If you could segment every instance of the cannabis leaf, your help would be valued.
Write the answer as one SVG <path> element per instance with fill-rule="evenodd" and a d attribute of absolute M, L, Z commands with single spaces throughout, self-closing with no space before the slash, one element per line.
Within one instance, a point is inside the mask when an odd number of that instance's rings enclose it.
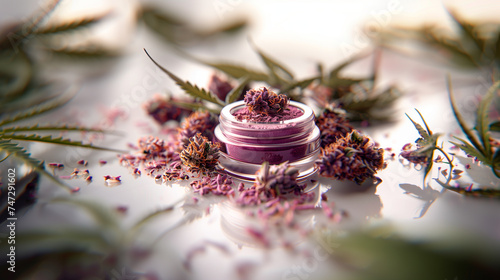
<path fill-rule="evenodd" d="M 82 28 L 87 28 L 101 21 L 108 14 L 104 14 L 99 16 L 87 17 L 77 19 L 73 19 L 69 21 L 56 24 L 46 25 L 34 30 L 33 34 L 40 35 L 49 35 L 60 34 L 66 32 L 71 32 L 76 31 Z"/>
<path fill-rule="evenodd" d="M 181 87 L 186 93 L 196 98 L 199 98 L 219 105 L 224 107 L 224 102 L 222 101 L 216 96 L 210 92 L 204 89 L 200 89 L 198 86 L 194 85 L 187 81 L 184 81 L 180 78 L 160 65 L 150 56 L 148 52 L 144 49 L 145 52 L 152 62 L 171 78 L 175 81 L 177 85 Z"/>
<path fill-rule="evenodd" d="M 240 79 L 246 77 L 248 77 L 250 81 L 264 81 L 264 82 L 269 80 L 269 76 L 265 73 L 257 70 L 238 65 L 222 62 L 209 62 L 201 59 L 193 58 L 197 61 L 201 63 L 214 68 L 236 79 Z"/>
<path fill-rule="evenodd" d="M 441 180 L 436 180 L 440 185 L 446 189 L 453 191 L 466 196 L 477 197 L 496 198 L 500 198 L 500 190 L 498 189 L 493 189 L 489 188 L 485 189 L 477 188 L 478 189 L 473 189 L 469 187 L 455 186 L 450 186 L 450 185 L 440 181 Z"/>
<path fill-rule="evenodd" d="M 209 39 L 222 34 L 229 35 L 235 34 L 244 29 L 248 24 L 248 20 L 242 17 L 233 21 L 225 22 L 221 25 L 214 28 L 204 30 L 195 27 L 187 21 L 178 17 L 170 11 L 166 11 L 153 5 L 146 4 L 141 6 L 138 15 L 138 19 L 145 24 L 145 26 L 167 42 L 176 46 L 191 45 L 205 39 Z"/>
<path fill-rule="evenodd" d="M 406 53 L 410 51 L 423 54 L 429 58 L 437 58 L 432 61 L 442 60 L 444 58 L 446 63 L 454 67 L 465 68 L 477 68 L 497 69 L 500 65 L 500 22 L 494 22 L 482 21 L 472 22 L 467 20 L 454 10 L 446 9 L 453 23 L 453 30 L 448 30 L 432 25 L 428 25 L 417 27 L 390 27 L 377 33 L 377 36 L 373 38 L 379 45 L 395 51 Z M 403 47 L 409 45 L 404 42 L 411 42 L 410 49 Z"/>
<path fill-rule="evenodd" d="M 67 138 L 59 137 L 55 138 L 49 135 L 45 136 L 34 134 L 23 134 L 27 132 L 68 131 L 93 132 L 105 133 L 106 131 L 95 129 L 76 126 L 60 125 L 25 125 L 21 126 L 14 124 L 17 122 L 28 120 L 66 104 L 70 99 L 64 95 L 61 97 L 18 113 L 12 116 L 5 116 L 0 119 L 0 154 L 5 155 L 2 161 L 11 156 L 20 160 L 38 172 L 46 176 L 57 184 L 72 191 L 72 188 L 58 179 L 56 177 L 45 170 L 41 161 L 32 157 L 24 148 L 20 146 L 20 141 L 38 142 L 85 148 L 118 152 L 124 152 L 119 150 L 101 147 L 90 144 L 86 144 L 80 141 L 75 141 Z"/>
<path fill-rule="evenodd" d="M 49 261 L 59 263 L 51 268 L 51 273 L 56 278 L 79 278 L 83 275 L 98 279 L 112 279 L 108 276 L 117 269 L 117 265 L 130 266 L 135 265 L 144 260 L 155 248 L 148 243 L 146 247 L 142 241 L 144 237 L 138 235 L 157 218 L 172 212 L 179 207 L 176 203 L 155 211 L 140 218 L 130 226 L 124 226 L 123 217 L 117 209 L 94 201 L 72 197 L 58 197 L 49 201 L 53 204 L 65 204 L 73 206 L 78 213 L 88 215 L 90 221 L 84 226 L 74 225 L 56 226 L 27 230 L 16 234 L 17 248 L 22 253 L 16 259 L 20 265 L 16 269 L 16 273 L 22 277 L 36 273 L 41 273 L 41 267 Z M 7 236 L 0 237 L 0 249 L 4 250 L 8 247 Z M 79 270 L 89 265 L 93 266 L 92 270 Z M 169 229 L 175 228 L 176 224 L 165 225 Z"/>
<path fill-rule="evenodd" d="M 425 181 L 427 177 L 432 169 L 434 158 L 434 151 L 437 150 L 443 154 L 447 161 L 450 167 L 450 171 L 447 183 L 451 180 L 451 175 L 453 168 L 452 161 L 447 154 L 442 148 L 438 146 L 437 142 L 440 135 L 438 134 L 433 134 L 420 112 L 416 109 L 415 109 L 422 120 L 424 124 L 425 128 L 421 125 L 413 120 L 406 113 L 406 115 L 410 120 L 419 133 L 420 137 L 416 140 L 417 148 L 416 150 L 409 151 L 405 151 L 400 155 L 407 159 L 411 162 L 425 160 L 426 162 L 425 166 L 424 185 L 425 187 Z"/>
<path fill-rule="evenodd" d="M 270 78 L 268 81 L 269 84 L 274 85 L 281 85 L 290 83 L 294 79 L 294 75 L 281 63 L 265 54 L 264 52 L 259 49 L 252 43 L 253 48 L 254 48 L 268 69 Z"/>
<path fill-rule="evenodd" d="M 450 77 L 448 77 L 448 89 L 450 102 L 454 114 L 460 127 L 466 136 L 467 140 L 461 138 L 453 137 L 461 142 L 451 142 L 469 155 L 473 156 L 486 165 L 490 166 L 495 175 L 500 178 L 500 147 L 491 145 L 492 139 L 490 133 L 490 127 L 493 126 L 489 123 L 488 114 L 488 110 L 500 86 L 500 81 L 495 82 L 488 90 L 478 106 L 476 118 L 475 133 L 469 128 L 464 119 L 458 110 L 454 99 Z"/>
<path fill-rule="evenodd" d="M 240 78 L 239 85 L 235 87 L 228 93 L 226 97 L 225 104 L 229 104 L 234 102 L 238 100 L 242 94 L 245 87 L 248 83 L 249 82 L 249 78 L 247 77 L 245 77 L 241 79 Z"/>

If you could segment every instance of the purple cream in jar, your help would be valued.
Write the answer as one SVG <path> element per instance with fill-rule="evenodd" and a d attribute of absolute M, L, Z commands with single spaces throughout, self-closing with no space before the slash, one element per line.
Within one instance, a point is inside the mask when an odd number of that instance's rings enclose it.
<path fill-rule="evenodd" d="M 221 143 L 221 149 L 219 162 L 225 171 L 242 179 L 252 180 L 263 162 L 267 161 L 271 164 L 278 164 L 287 161 L 294 167 L 299 169 L 299 178 L 315 174 L 314 162 L 319 154 L 320 142 L 320 132 L 315 123 L 315 117 L 311 108 L 304 104 L 294 101 L 290 101 L 284 112 L 276 117 L 270 117 L 264 120 L 260 119 L 244 119 L 239 116 L 245 109 L 245 101 L 239 101 L 223 107 L 219 119 L 219 124 L 215 129 L 215 140 Z"/>

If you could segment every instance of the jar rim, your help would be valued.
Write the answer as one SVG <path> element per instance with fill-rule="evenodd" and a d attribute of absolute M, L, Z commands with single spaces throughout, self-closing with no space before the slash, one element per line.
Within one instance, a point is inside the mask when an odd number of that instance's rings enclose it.
<path fill-rule="evenodd" d="M 284 125 L 295 124 L 303 122 L 309 119 L 314 119 L 314 113 L 310 107 L 302 103 L 294 101 L 290 101 L 289 106 L 293 106 L 303 111 L 303 113 L 301 116 L 291 119 L 274 122 L 268 122 L 242 121 L 238 120 L 232 113 L 234 109 L 245 106 L 245 102 L 242 100 L 226 105 L 221 111 L 220 116 L 221 122 L 226 122 L 240 126 L 255 125 L 259 126 L 280 125 Z"/>

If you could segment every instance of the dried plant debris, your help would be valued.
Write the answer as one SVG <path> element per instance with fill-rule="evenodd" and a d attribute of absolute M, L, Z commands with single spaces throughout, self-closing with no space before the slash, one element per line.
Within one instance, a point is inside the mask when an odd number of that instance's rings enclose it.
<path fill-rule="evenodd" d="M 190 185 L 193 189 L 194 193 L 197 193 L 203 196 L 204 195 L 211 194 L 221 196 L 230 196 L 234 195 L 233 183 L 233 179 L 229 176 L 225 174 L 218 174 L 212 177 L 208 176 L 204 176 L 202 179 L 191 182 Z"/>
<path fill-rule="evenodd" d="M 151 136 L 143 137 L 138 140 L 138 145 L 133 153 L 119 155 L 120 164 L 130 168 L 133 174 L 139 176 L 143 173 L 150 176 L 160 179 L 164 182 L 189 179 L 188 173 L 196 173 L 199 175 L 210 175 L 214 172 L 218 162 L 218 143 L 212 143 L 214 129 L 219 120 L 212 114 L 206 111 L 197 111 L 192 113 L 182 121 L 177 129 L 172 131 L 162 139 L 158 137 Z"/>

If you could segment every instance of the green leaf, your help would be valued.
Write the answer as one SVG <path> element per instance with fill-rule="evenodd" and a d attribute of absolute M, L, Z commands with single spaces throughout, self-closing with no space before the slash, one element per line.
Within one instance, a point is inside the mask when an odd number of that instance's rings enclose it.
<path fill-rule="evenodd" d="M 62 59 L 80 59 L 84 60 L 91 59 L 97 60 L 104 59 L 110 59 L 118 57 L 120 54 L 118 51 L 106 48 L 102 46 L 94 45 L 80 48 L 68 47 L 59 49 L 49 48 L 45 50 L 50 51 L 52 55 L 57 56 Z"/>
<path fill-rule="evenodd" d="M 429 156 L 427 164 L 425 167 L 424 173 L 424 177 L 423 180 L 425 186 L 426 177 L 427 178 L 431 171 L 433 166 L 434 161 L 433 160 L 434 154 L 434 150 L 433 148 Z"/>
<path fill-rule="evenodd" d="M 133 225 L 131 231 L 135 231 L 140 229 L 143 226 L 155 218 L 161 215 L 172 212 L 175 208 L 175 206 L 170 206 L 159 210 L 157 210 L 147 215 Z"/>
<path fill-rule="evenodd" d="M 483 145 L 484 149 L 483 153 L 486 158 L 491 158 L 491 149 L 489 128 L 488 109 L 491 104 L 493 99 L 495 96 L 497 91 L 500 86 L 500 80 L 491 86 L 486 94 L 481 101 L 478 107 L 477 114 L 477 123 L 476 128 L 478 132 L 481 141 Z"/>
<path fill-rule="evenodd" d="M 241 95 L 243 90 L 248 83 L 249 82 L 249 78 L 247 77 L 240 79 L 238 86 L 234 88 L 227 94 L 226 98 L 225 103 L 228 104 L 235 102 Z"/>
<path fill-rule="evenodd" d="M 13 116 L 4 118 L 0 122 L 0 128 L 8 124 L 23 120 L 25 120 L 44 113 L 55 109 L 67 103 L 71 98 L 73 94 L 64 94 L 63 96 L 54 100 L 51 100 L 42 104 L 21 112 Z M 71 91 L 76 91 L 75 88 L 72 88 Z"/>
<path fill-rule="evenodd" d="M 140 19 L 144 22 L 147 27 L 168 42 L 176 44 L 178 43 L 178 35 L 181 31 L 184 36 L 187 32 L 188 37 L 193 36 L 190 30 L 180 30 L 186 26 L 186 22 L 177 17 L 160 10 L 156 7 L 143 7 L 139 16 Z"/>
<path fill-rule="evenodd" d="M 477 189 L 467 190 L 466 188 L 460 187 L 450 186 L 450 185 L 440 181 L 441 180 L 437 179 L 435 180 L 443 187 L 447 189 L 458 193 L 466 196 L 481 197 L 496 198 L 500 198 L 500 189 L 490 189 L 492 188 L 484 189 Z"/>
<path fill-rule="evenodd" d="M 432 131 L 431 131 L 422 115 L 419 111 L 418 109 L 415 109 L 419 115 L 423 122 L 425 126 L 426 130 L 429 135 L 432 135 Z"/>
<path fill-rule="evenodd" d="M 499 173 L 500 167 L 500 148 L 497 148 L 492 158 L 492 162 L 491 167 L 492 167 L 492 171 L 495 175 L 496 177 L 500 178 L 500 171 Z"/>
<path fill-rule="evenodd" d="M 186 82 L 182 80 L 178 77 L 157 63 L 148 53 L 144 48 L 147 55 L 151 60 L 157 66 L 171 78 L 175 81 L 177 85 L 181 87 L 186 93 L 196 98 L 199 98 L 219 105 L 224 107 L 224 103 L 217 97 L 210 92 L 203 89 L 198 88 L 196 85 L 192 85 L 190 82 Z"/>
<path fill-rule="evenodd" d="M 103 235 L 105 234 L 97 229 L 81 228 L 65 228 L 63 229 L 54 229 L 34 230 L 27 232 L 23 232 L 16 236 L 16 240 L 21 244 L 19 249 L 25 252 L 36 252 L 34 253 L 47 252 L 51 253 L 61 251 L 66 252 L 72 249 L 79 252 L 88 251 L 105 253 L 113 248 L 109 241 L 111 241 Z"/>
<path fill-rule="evenodd" d="M 0 128 L 0 133 L 14 133 L 30 131 L 71 131 L 90 132 L 107 133 L 111 133 L 118 134 L 118 132 L 106 131 L 105 130 L 88 128 L 76 126 L 62 125 L 58 126 L 46 125 L 41 126 L 38 124 L 31 126 L 17 126 L 13 127 L 5 128 L 4 129 Z"/>
<path fill-rule="evenodd" d="M 288 80 L 292 80 L 295 78 L 294 77 L 290 70 L 288 69 L 283 65 L 270 57 L 263 52 L 259 49 L 252 43 L 254 50 L 256 50 L 262 60 L 269 70 L 271 75 L 276 79 L 276 81 L 280 82 Z"/>
<path fill-rule="evenodd" d="M 4 157 L 4 158 L 0 160 L 0 164 L 1 163 L 6 160 L 10 157 L 10 154 L 8 154 L 8 155 Z"/>
<path fill-rule="evenodd" d="M 477 62 L 472 55 L 466 52 L 455 40 L 451 40 L 443 37 L 441 37 L 433 32 L 429 31 L 426 35 L 428 42 L 438 48 L 440 48 L 452 54 L 453 57 L 458 63 L 466 65 L 473 66 L 477 67 L 478 66 Z"/>
<path fill-rule="evenodd" d="M 494 57 L 497 61 L 496 60 L 497 64 L 496 66 L 499 67 L 500 65 L 498 65 L 500 58 L 500 32 L 498 32 L 496 36 L 496 40 L 494 44 Z"/>
<path fill-rule="evenodd" d="M 246 77 L 247 77 L 252 81 L 264 81 L 266 82 L 270 80 L 269 74 L 241 66 L 227 63 L 215 63 L 198 60 L 200 62 L 204 64 L 219 70 L 232 77 L 236 79 L 240 79 Z"/>
<path fill-rule="evenodd" d="M 243 30 L 248 24 L 248 20 L 245 18 L 241 18 L 234 21 L 222 24 L 222 25 L 217 27 L 214 29 L 208 31 L 202 32 L 198 32 L 200 33 L 199 35 L 203 37 L 208 37 L 220 34 L 234 34 L 239 32 Z"/>
<path fill-rule="evenodd" d="M 467 41 L 471 42 L 476 46 L 476 50 L 475 51 L 478 55 L 484 50 L 485 42 L 484 40 L 479 37 L 477 32 L 472 24 L 469 23 L 462 18 L 457 15 L 454 11 L 448 10 L 448 12 L 455 23 L 459 26 L 463 40 L 463 41 Z"/>
<path fill-rule="evenodd" d="M 73 192 L 73 188 L 66 184 L 60 181 L 55 177 L 44 169 L 41 162 L 31 157 L 31 156 L 26 150 L 15 143 L 13 143 L 9 140 L 0 139 L 0 151 L 4 152 L 8 155 L 14 156 L 16 158 L 20 160 L 38 172 L 46 176 L 58 185 L 63 187 Z"/>
<path fill-rule="evenodd" d="M 476 137 L 468 127 L 465 121 L 462 116 L 459 112 L 456 105 L 453 94 L 450 76 L 448 74 L 447 79 L 447 83 L 450 101 L 453 113 L 461 129 L 467 137 L 470 142 L 471 142 L 475 149 L 481 153 L 483 158 L 486 154 L 482 146 L 479 141 Z"/>
<path fill-rule="evenodd" d="M 477 150 L 475 147 L 470 144 L 465 140 L 457 137 L 453 137 L 456 139 L 462 142 L 463 143 L 458 143 L 450 141 L 450 143 L 454 144 L 462 150 L 467 154 L 473 157 L 475 157 L 480 161 L 487 165 L 491 166 L 491 162 L 489 158 L 486 158 L 482 152 Z"/>
<path fill-rule="evenodd" d="M 7 35 L 5 39 L 0 37 L 0 49 L 6 45 L 13 48 L 17 51 L 21 50 L 24 43 L 29 41 L 28 38 L 30 38 L 36 30 L 40 28 L 40 25 L 44 23 L 57 6 L 61 0 L 51 0 L 49 4 L 45 6 L 41 9 L 38 9 L 32 17 L 27 19 L 20 25 L 14 30 Z"/>
<path fill-rule="evenodd" d="M 33 63 L 25 52 L 21 50 L 17 52 L 9 50 L 10 51 L 0 51 L 0 104 L 1 102 L 0 109 L 6 103 L 10 103 L 14 99 L 19 97 L 25 94 L 33 77 Z"/>
<path fill-rule="evenodd" d="M 316 76 L 318 77 L 314 77 L 302 80 L 296 81 L 295 81 L 292 83 L 287 85 L 279 91 L 281 92 L 279 93 L 285 93 L 298 87 L 298 88 L 302 89 L 306 88 L 312 83 L 317 80 L 321 79 L 321 76 Z"/>
<path fill-rule="evenodd" d="M 1 134 L 0 139 L 14 140 L 21 141 L 27 141 L 40 142 L 54 144 L 79 147 L 93 149 L 98 150 L 111 151 L 120 153 L 124 153 L 125 151 L 114 149 L 96 146 L 89 144 L 85 144 L 80 141 L 76 141 L 69 139 L 61 137 L 55 138 L 49 135 L 47 136 L 42 136 L 34 134 L 30 135 L 26 135 L 16 134 L 10 133 L 12 134 Z"/>
<path fill-rule="evenodd" d="M 410 120 L 413 124 L 417 130 L 420 136 L 426 141 L 427 141 L 431 138 L 429 134 L 420 124 L 416 122 L 411 119 L 408 114 L 405 114 Z"/>
<path fill-rule="evenodd" d="M 106 207 L 102 204 L 98 203 L 94 201 L 72 198 L 64 197 L 58 197 L 51 200 L 52 203 L 63 203 L 72 204 L 79 207 L 84 210 L 96 221 L 100 228 L 107 228 L 116 231 L 117 233 L 121 232 L 121 228 L 116 215 L 110 208 Z"/>
<path fill-rule="evenodd" d="M 44 26 L 34 31 L 34 34 L 39 35 L 50 35 L 59 33 L 75 31 L 82 28 L 88 27 L 102 20 L 106 15 L 100 15 L 102 16 L 89 17 L 77 19 L 67 22 L 61 23 L 56 25 L 52 25 Z"/>
<path fill-rule="evenodd" d="M 492 163 L 496 166 L 500 164 L 500 148 L 497 148 L 497 149 L 494 154 L 493 157 Z"/>
<path fill-rule="evenodd" d="M 168 102 L 182 108 L 188 109 L 193 111 L 200 110 L 205 110 L 215 114 L 219 114 L 220 113 L 220 109 L 216 110 L 218 109 L 207 108 L 207 107 L 205 104 L 197 102 L 198 103 L 183 102 L 179 101 L 169 100 Z"/>
<path fill-rule="evenodd" d="M 357 61 L 367 56 L 369 54 L 367 53 L 362 53 L 351 58 L 338 65 L 330 71 L 328 78 L 329 82 L 327 83 L 332 84 L 332 81 L 336 81 L 340 80 L 340 73 L 344 68 Z"/>

